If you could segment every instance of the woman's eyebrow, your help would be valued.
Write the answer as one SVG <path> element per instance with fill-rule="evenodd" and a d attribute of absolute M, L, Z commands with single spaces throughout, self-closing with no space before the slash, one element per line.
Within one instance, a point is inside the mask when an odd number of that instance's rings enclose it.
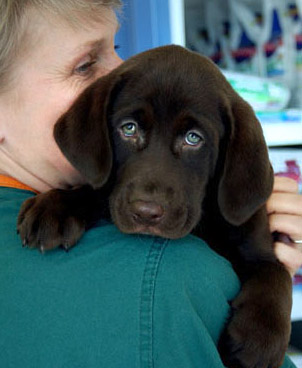
<path fill-rule="evenodd" d="M 83 52 L 89 50 L 94 50 L 100 48 L 103 43 L 105 38 L 103 38 L 96 40 L 92 41 L 88 41 L 78 46 L 77 47 L 77 48 L 73 50 L 73 53 L 78 53 Z"/>
<path fill-rule="evenodd" d="M 104 35 L 104 36 L 96 40 L 90 40 L 78 46 L 73 52 L 80 52 L 87 49 L 92 49 L 92 50 L 100 48 L 100 47 L 106 38 L 106 35 Z M 121 26 L 119 21 L 117 19 L 116 21 L 114 33 L 116 34 L 120 28 Z"/>
<path fill-rule="evenodd" d="M 73 49 L 68 52 L 69 57 L 68 68 L 69 68 L 81 61 L 81 59 L 85 57 L 85 55 L 97 53 L 101 48 L 104 41 L 104 39 L 102 38 L 97 40 L 85 42 L 82 44 Z"/>

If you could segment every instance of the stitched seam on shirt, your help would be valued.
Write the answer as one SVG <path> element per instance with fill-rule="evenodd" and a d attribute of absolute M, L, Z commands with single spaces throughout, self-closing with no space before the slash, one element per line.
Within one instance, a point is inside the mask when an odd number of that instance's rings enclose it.
<path fill-rule="evenodd" d="M 155 238 L 150 248 L 146 261 L 143 278 L 141 291 L 140 310 L 140 368 L 153 368 L 153 307 L 155 287 L 157 272 L 164 250 L 168 242 L 168 239 Z"/>

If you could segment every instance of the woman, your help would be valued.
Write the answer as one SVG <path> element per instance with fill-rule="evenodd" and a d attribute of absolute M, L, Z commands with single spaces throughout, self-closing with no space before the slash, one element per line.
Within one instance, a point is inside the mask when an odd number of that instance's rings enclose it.
<path fill-rule="evenodd" d="M 275 252 L 280 261 L 284 263 L 292 275 L 294 275 L 297 269 L 301 266 L 302 238 L 302 196 L 298 194 L 298 185 L 294 180 L 284 177 L 275 177 L 274 190 L 267 204 L 267 209 L 269 216 L 270 227 L 272 232 L 276 231 L 282 234 L 288 234 L 284 237 L 279 238 L 284 240 L 284 242 L 276 241 L 275 246 Z"/>
<path fill-rule="evenodd" d="M 58 249 L 43 255 L 21 248 L 19 238 L 15 232 L 16 220 L 21 203 L 35 192 L 42 192 L 54 187 L 63 188 L 81 184 L 83 179 L 61 154 L 52 137 L 53 126 L 59 116 L 67 109 L 82 90 L 95 79 L 107 73 L 121 62 L 114 50 L 114 37 L 118 24 L 113 10 L 120 5 L 118 0 L 22 0 L 0 0 L 0 170 L 1 174 L 0 201 L 1 218 L 0 223 L 0 358 L 1 366 L 18 368 L 103 367 L 223 367 L 216 346 L 220 334 L 229 312 L 229 301 L 234 298 L 239 289 L 239 282 L 227 261 L 217 255 L 200 240 L 190 236 L 184 239 L 171 242 L 147 237 L 127 236 L 118 232 L 114 226 L 102 223 L 85 234 L 79 245 L 67 254 Z M 284 231 L 294 240 L 302 239 L 301 228 L 301 199 L 291 181 L 278 178 L 274 194 L 268 204 L 272 230 Z M 281 243 L 277 245 L 277 253 L 292 273 L 302 262 L 302 257 L 295 244 L 290 247 Z M 291 219 L 295 218 L 295 227 L 286 227 Z M 293 367 L 292 363 L 286 359 L 282 367 Z M 295 253 L 286 259 L 288 251 Z"/>

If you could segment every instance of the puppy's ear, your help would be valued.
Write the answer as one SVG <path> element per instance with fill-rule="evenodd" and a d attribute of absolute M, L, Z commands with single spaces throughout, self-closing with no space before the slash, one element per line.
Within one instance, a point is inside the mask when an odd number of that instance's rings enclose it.
<path fill-rule="evenodd" d="M 107 181 L 111 171 L 112 165 L 112 154 L 108 128 L 107 115 L 107 111 L 110 100 L 111 93 L 118 79 L 118 72 L 112 72 L 106 76 L 99 79 L 86 89 L 82 93 L 76 100 L 68 111 L 59 119 L 54 128 L 54 137 L 58 145 L 62 152 L 70 162 L 88 181 L 95 188 L 100 187 Z"/>
<path fill-rule="evenodd" d="M 236 94 L 231 108 L 228 114 L 230 123 L 230 139 L 227 146 L 223 173 L 219 184 L 218 195 L 218 203 L 223 217 L 230 223 L 237 226 L 247 221 L 265 202 L 269 196 L 272 190 L 273 180 L 273 172 L 269 161 L 267 147 L 263 135 L 261 126 L 252 109 L 242 98 Z"/>

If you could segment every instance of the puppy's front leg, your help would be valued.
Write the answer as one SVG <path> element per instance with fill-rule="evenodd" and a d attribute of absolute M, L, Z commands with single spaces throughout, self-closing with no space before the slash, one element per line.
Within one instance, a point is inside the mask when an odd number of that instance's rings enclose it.
<path fill-rule="evenodd" d="M 291 293 L 289 292 L 291 283 L 290 277 L 287 271 L 281 266 L 263 262 L 258 268 L 257 273 L 251 278 L 243 284 L 241 292 L 238 296 L 232 303 L 232 315 L 230 321 L 222 335 L 219 344 L 219 350 L 222 356 L 224 364 L 228 367 L 233 368 L 276 368 L 281 366 L 288 344 L 290 333 L 290 325 Z"/>
<path fill-rule="evenodd" d="M 17 225 L 17 230 L 21 237 L 23 246 L 27 246 L 31 248 L 37 248 L 42 252 L 55 248 L 61 245 L 67 250 L 74 246 L 86 229 L 106 211 L 106 202 L 100 190 L 95 190 L 91 187 L 87 185 L 68 190 L 56 189 L 40 194 L 25 201 L 21 207 L 18 218 Z"/>
<path fill-rule="evenodd" d="M 290 275 L 283 265 L 276 259 L 273 252 L 271 236 L 266 221 L 266 214 L 265 209 L 261 209 L 241 230 L 243 237 L 242 243 L 238 246 L 240 255 L 234 265 L 242 281 L 242 290 L 232 304 L 232 313 L 229 323 L 222 335 L 219 344 L 219 349 L 225 365 L 231 368 L 276 368 L 281 366 L 288 345 L 290 334 L 290 320 L 292 296 L 292 284 Z M 238 239 L 240 242 L 241 235 Z"/>

